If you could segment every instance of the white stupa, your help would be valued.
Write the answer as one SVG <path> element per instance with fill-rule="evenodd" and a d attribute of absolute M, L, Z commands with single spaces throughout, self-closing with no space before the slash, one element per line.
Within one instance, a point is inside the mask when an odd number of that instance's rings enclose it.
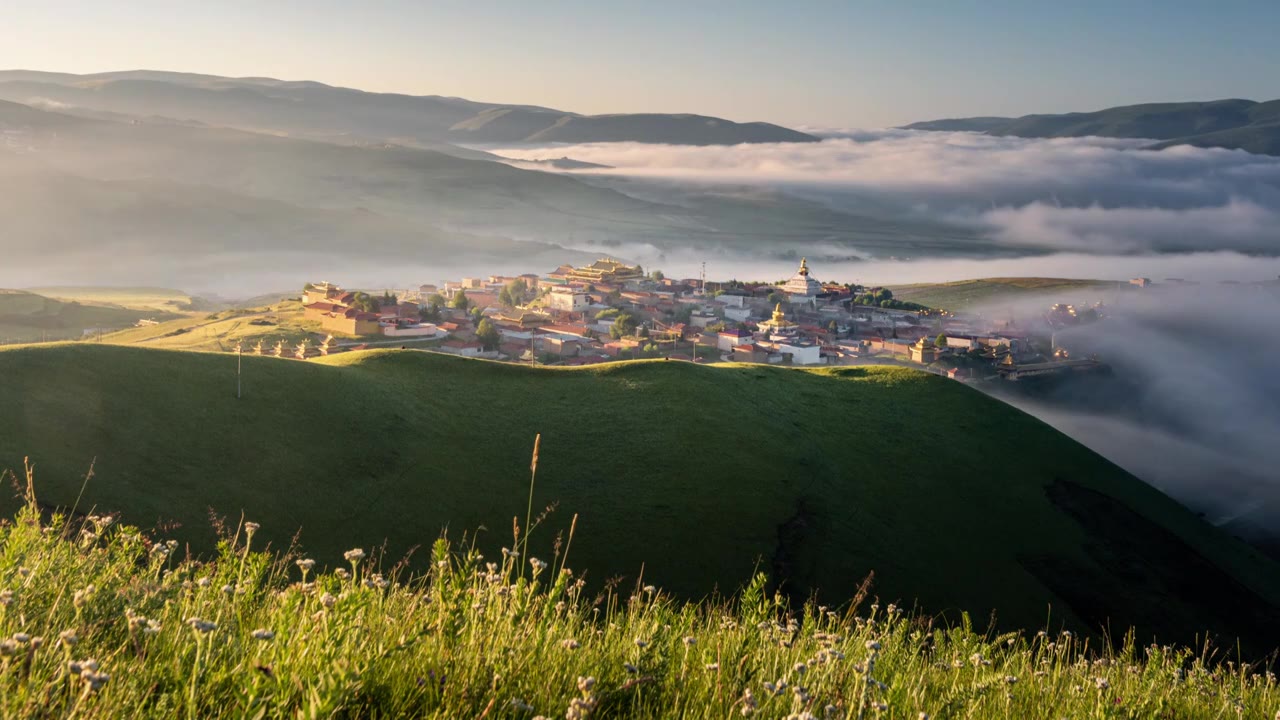
<path fill-rule="evenodd" d="M 811 300 L 823 291 L 821 283 L 810 276 L 806 258 L 802 258 L 800 266 L 796 274 L 782 286 L 782 290 L 794 301 L 802 301 Z"/>

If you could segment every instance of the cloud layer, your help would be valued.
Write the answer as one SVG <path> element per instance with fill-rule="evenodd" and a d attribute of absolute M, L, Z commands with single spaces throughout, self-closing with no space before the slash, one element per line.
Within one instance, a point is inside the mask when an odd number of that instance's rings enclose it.
<path fill-rule="evenodd" d="M 1146 141 L 1090 138 L 1040 140 L 955 133 L 888 130 L 841 132 L 819 143 L 691 147 L 615 143 L 498 149 L 500 155 L 524 159 L 565 156 L 611 167 L 580 172 L 657 180 L 767 186 L 822 200 L 838 209 L 866 213 L 870 207 L 908 217 L 940 219 L 972 226 L 1001 242 L 1020 247 L 1111 253 L 1235 250 L 1249 253 L 1280 254 L 1280 158 L 1235 151 L 1184 146 L 1158 151 L 1143 150 Z"/>

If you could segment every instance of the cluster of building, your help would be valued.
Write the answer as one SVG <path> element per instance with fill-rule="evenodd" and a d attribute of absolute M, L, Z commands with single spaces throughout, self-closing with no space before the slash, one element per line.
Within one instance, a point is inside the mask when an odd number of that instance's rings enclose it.
<path fill-rule="evenodd" d="M 401 291 L 375 312 L 355 306 L 356 294 L 327 283 L 307 286 L 303 312 L 331 334 L 358 337 L 369 343 L 374 335 L 424 342 L 420 347 L 466 356 L 529 363 L 581 365 L 635 357 L 660 357 L 698 361 L 731 361 L 808 366 L 883 361 L 920 365 L 957 378 L 1007 376 L 1014 380 L 1026 365 L 1067 360 L 1032 352 L 1027 333 L 1011 322 L 993 323 L 917 309 L 900 309 L 854 302 L 867 288 L 819 282 L 803 258 L 792 277 L 777 283 L 709 282 L 702 278 L 674 280 L 609 257 L 582 267 L 563 266 L 543 275 L 473 277 Z M 485 322 L 497 331 L 482 339 L 477 335 Z M 964 359 L 949 368 L 948 358 Z"/>
<path fill-rule="evenodd" d="M 302 298 L 304 317 L 318 322 L 327 333 L 351 336 L 383 335 L 390 337 L 443 337 L 446 333 L 434 324 L 421 322 L 420 304 L 397 298 L 392 302 L 378 305 L 373 311 L 356 305 L 358 294 L 327 282 L 306 285 Z"/>

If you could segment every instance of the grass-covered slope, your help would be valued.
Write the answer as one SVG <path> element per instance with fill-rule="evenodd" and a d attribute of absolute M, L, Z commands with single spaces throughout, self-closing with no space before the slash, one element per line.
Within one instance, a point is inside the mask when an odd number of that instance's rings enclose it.
<path fill-rule="evenodd" d="M 351 546 L 386 544 L 392 556 L 436 538 L 445 526 L 455 538 L 482 526 L 478 541 L 490 553 L 510 542 L 512 517 L 525 514 L 532 435 L 543 434 L 534 508 L 560 503 L 534 536 L 533 553 L 551 555 L 554 536 L 580 512 L 572 553 L 597 582 L 619 573 L 633 578 L 643 565 L 645 578 L 684 595 L 732 589 L 762 568 L 795 594 L 844 599 L 873 570 L 876 593 L 937 611 L 961 607 L 984 615 L 995 608 L 1004 624 L 1034 627 L 1061 620 L 1085 627 L 1140 625 L 1141 632 L 1185 637 L 1196 627 L 1245 638 L 1248 644 L 1280 636 L 1277 567 L 1049 426 L 954 382 L 904 369 L 852 368 L 806 371 L 756 366 L 703 367 L 673 362 L 626 363 L 579 370 L 524 368 L 415 352 L 352 353 L 317 363 L 245 357 L 243 400 L 235 400 L 235 357 L 85 344 L 0 351 L 0 464 L 13 468 L 28 454 L 36 462 L 42 501 L 70 506 L 92 461 L 96 472 L 79 505 L 122 511 L 130 523 L 170 526 L 169 533 L 201 550 L 210 547 L 209 510 L 264 522 L 263 537 L 284 545 L 298 528 L 307 551 L 329 557 Z"/>
<path fill-rule="evenodd" d="M 905 126 L 909 129 L 943 131 L 965 130 L 1030 138 L 1077 137 L 1092 136 L 1162 140 L 1153 149 L 1182 145 L 1242 149 L 1252 153 L 1274 155 L 1280 154 L 1280 99 L 1261 103 L 1239 98 L 1205 102 L 1157 103 L 1120 106 L 1092 112 L 1029 115 L 1017 118 L 959 118 L 915 123 Z"/>
<path fill-rule="evenodd" d="M 139 319 L 148 318 L 167 320 L 180 317 L 174 313 L 123 307 L 112 304 L 81 303 L 75 300 L 57 299 L 25 291 L 0 289 L 0 343 L 21 343 L 48 340 L 79 339 L 87 329 L 106 328 L 123 328 L 135 324 Z"/>
<path fill-rule="evenodd" d="M 685 603 L 654 588 L 628 584 L 602 596 L 578 585 L 565 559 L 497 558 L 489 567 L 473 553 L 437 544 L 430 575 L 407 583 L 367 557 L 317 556 L 309 574 L 288 557 L 264 552 L 250 525 L 228 529 L 223 553 L 212 563 L 183 562 L 159 543 L 148 547 L 132 528 L 100 519 L 66 522 L 26 509 L 9 524 L 0 524 L 0 668 L 0 714 L 7 718 L 544 718 L 644 720 L 752 718 L 793 720 L 1061 718 L 1272 718 L 1280 690 L 1267 664 L 1228 663 L 1232 649 L 1202 650 L 1127 642 L 1113 652 L 1065 632 L 993 634 L 940 624 L 891 606 L 855 600 L 833 607 L 774 603 L 755 582 L 730 603 Z"/>
<path fill-rule="evenodd" d="M 987 304 L 1013 301 L 1041 295 L 1058 295 L 1069 298 L 1084 297 L 1108 299 L 1116 293 L 1133 289 L 1126 283 L 1099 280 L 1025 277 L 1001 277 L 934 283 L 911 284 L 890 287 L 896 298 L 950 311 L 963 311 Z"/>

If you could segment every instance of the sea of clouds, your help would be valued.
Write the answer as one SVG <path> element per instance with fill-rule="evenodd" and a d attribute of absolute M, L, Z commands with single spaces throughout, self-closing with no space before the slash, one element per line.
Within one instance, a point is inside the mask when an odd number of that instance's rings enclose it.
<path fill-rule="evenodd" d="M 894 130 L 828 131 L 823 142 L 694 147 L 615 143 L 497 148 L 496 153 L 519 161 L 564 156 L 609 167 L 575 173 L 725 185 L 761 185 L 828 202 L 832 207 L 865 213 L 870 206 L 908 216 L 961 224 L 1009 246 L 1113 255 L 1151 252 L 1234 251 L 1253 254 L 1280 254 L 1280 158 L 1237 151 L 1180 146 L 1159 151 L 1146 150 L 1149 141 L 1097 138 L 1028 139 L 965 133 Z"/>

